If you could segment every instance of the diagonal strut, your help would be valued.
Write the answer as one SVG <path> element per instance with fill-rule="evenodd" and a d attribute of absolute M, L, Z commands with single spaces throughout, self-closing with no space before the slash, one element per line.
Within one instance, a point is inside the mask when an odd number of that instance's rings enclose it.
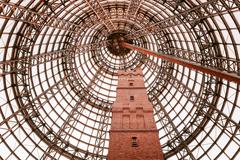
<path fill-rule="evenodd" d="M 100 3 L 99 0 L 85 0 L 89 7 L 92 9 L 99 19 L 101 23 L 103 23 L 109 32 L 114 31 L 116 29 L 111 19 L 103 7 Z"/>
<path fill-rule="evenodd" d="M 135 46 L 125 42 L 121 42 L 122 47 L 130 49 L 135 50 L 143 54 L 151 55 L 155 57 L 163 59 L 183 66 L 192 69 L 206 73 L 210 75 L 230 81 L 232 81 L 238 84 L 240 84 L 240 76 L 236 74 L 229 73 L 225 71 L 222 71 L 216 68 L 202 66 L 202 65 L 195 62 L 191 62 L 186 60 L 169 55 L 167 55 L 160 53 L 155 52 L 150 50 Z"/>

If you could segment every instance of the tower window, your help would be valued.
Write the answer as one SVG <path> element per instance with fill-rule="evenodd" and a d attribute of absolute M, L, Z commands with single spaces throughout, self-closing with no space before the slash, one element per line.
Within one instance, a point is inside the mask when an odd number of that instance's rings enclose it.
<path fill-rule="evenodd" d="M 133 86 L 133 83 L 129 83 L 129 86 Z"/>
<path fill-rule="evenodd" d="M 138 147 L 137 141 L 137 137 L 132 137 L 132 147 Z"/>
<path fill-rule="evenodd" d="M 133 101 L 134 101 L 134 96 L 130 96 L 130 100 Z"/>

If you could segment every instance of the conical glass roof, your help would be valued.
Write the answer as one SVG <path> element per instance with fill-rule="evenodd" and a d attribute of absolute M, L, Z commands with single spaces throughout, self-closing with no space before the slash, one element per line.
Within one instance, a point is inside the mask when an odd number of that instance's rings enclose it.
<path fill-rule="evenodd" d="M 154 117 L 159 134 L 159 139 L 166 159 L 172 160 L 187 159 L 211 160 L 216 159 L 227 160 L 231 159 L 236 160 L 240 159 L 240 99 L 239 84 L 222 79 L 147 55 L 143 55 L 137 51 L 127 50 L 116 45 L 116 39 L 123 38 L 130 43 L 157 52 L 173 55 L 179 58 L 208 67 L 213 67 L 221 71 L 240 76 L 240 4 L 239 0 L 133 0 L 32 0 L 0 0 L 0 138 L 0 157 L 5 160 L 60 159 L 106 159 L 108 154 L 109 134 L 111 123 L 111 108 L 116 98 L 116 89 L 118 81 L 117 71 L 122 70 L 133 69 L 139 66 L 143 69 L 143 76 L 149 99 L 153 105 Z"/>

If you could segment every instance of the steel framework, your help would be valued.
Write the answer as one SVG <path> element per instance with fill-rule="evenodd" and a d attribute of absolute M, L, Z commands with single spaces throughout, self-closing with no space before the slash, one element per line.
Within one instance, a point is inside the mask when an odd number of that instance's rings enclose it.
<path fill-rule="evenodd" d="M 111 108 L 116 98 L 116 89 L 118 80 L 117 71 L 132 69 L 140 66 L 143 70 L 144 78 L 148 96 L 154 107 L 154 116 L 165 158 L 170 160 L 187 159 L 211 160 L 216 159 L 227 160 L 231 159 L 236 160 L 240 159 L 240 87 L 239 83 L 240 75 L 240 0 L 234 0 L 98 0 L 87 0 L 83 1 L 73 0 L 0 0 L 0 159 L 37 159 L 89 159 L 98 160 L 107 158 L 109 142 L 109 133 L 111 122 Z M 120 51 L 122 46 L 134 49 L 123 54 L 115 54 L 109 51 L 109 45 Z M 113 34 L 124 35 L 118 39 L 114 39 Z M 140 54 L 146 52 L 151 54 Z"/>

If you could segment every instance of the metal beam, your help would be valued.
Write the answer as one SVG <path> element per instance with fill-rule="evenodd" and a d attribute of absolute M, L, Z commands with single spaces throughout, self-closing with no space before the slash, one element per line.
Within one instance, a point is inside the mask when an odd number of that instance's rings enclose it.
<path fill-rule="evenodd" d="M 223 3 L 222 1 L 218 0 L 210 0 L 206 2 L 199 5 L 194 6 L 190 9 L 182 11 L 181 11 L 177 14 L 175 14 L 172 16 L 165 18 L 160 21 L 150 25 L 148 25 L 136 31 L 134 31 L 126 35 L 125 37 L 129 39 L 132 39 L 141 37 L 150 33 L 154 34 L 154 33 L 165 30 L 166 29 L 175 26 L 183 24 L 183 21 L 187 23 L 189 23 L 193 26 L 197 25 L 200 21 L 206 19 L 210 17 L 213 17 L 217 15 L 222 14 L 234 9 L 238 9 L 239 7 L 239 3 L 235 1 L 236 5 L 230 5 L 233 3 L 232 0 L 226 0 L 225 5 L 228 5 L 227 7 L 222 7 Z M 214 10 L 212 6 L 214 3 L 215 7 L 219 10 Z M 229 5 L 228 4 L 227 2 L 229 2 Z"/>
<path fill-rule="evenodd" d="M 46 12 L 39 13 L 31 9 L 28 9 L 22 6 L 19 6 L 12 3 L 1 2 L 2 8 L 1 7 L 0 18 L 14 20 L 26 23 L 31 25 L 35 27 L 36 28 L 41 28 L 42 26 L 46 26 L 51 27 L 62 30 L 64 30 L 68 31 L 72 33 L 80 33 L 86 27 L 88 26 L 83 23 L 79 24 L 80 25 L 75 24 L 72 22 L 51 16 Z"/>
<path fill-rule="evenodd" d="M 200 52 L 196 52 L 188 50 L 178 49 L 180 48 L 176 48 L 170 47 L 172 48 L 167 48 L 167 50 L 162 52 L 165 52 L 181 59 L 184 59 L 189 61 L 194 62 L 201 64 L 204 64 L 204 66 L 209 67 L 213 67 L 213 68 L 217 67 L 219 70 L 224 71 L 235 74 L 240 75 L 240 71 L 239 67 L 240 65 L 240 60 L 235 59 L 231 58 L 223 57 L 208 57 Z"/>
<path fill-rule="evenodd" d="M 100 4 L 99 0 L 85 0 L 86 2 L 89 6 L 94 12 L 97 16 L 99 18 L 100 22 L 104 24 L 108 31 L 110 32 L 116 29 L 113 23 L 107 13 L 104 9 L 102 5 Z"/>
<path fill-rule="evenodd" d="M 18 65 L 20 65 L 27 62 L 27 63 L 31 65 L 31 67 L 34 66 L 44 63 L 53 61 L 64 58 L 64 57 L 73 55 L 75 56 L 88 51 L 98 49 L 107 45 L 108 41 L 101 41 L 103 42 L 87 44 L 84 45 L 80 44 L 75 46 L 75 45 L 70 46 L 73 48 L 64 49 L 51 52 L 44 53 L 30 56 L 22 58 L 9 60 L 4 61 L 0 61 L 0 77 L 8 74 L 20 72 L 24 69 L 25 71 L 25 68 L 21 69 L 19 69 Z"/>
<path fill-rule="evenodd" d="M 219 78 L 225 79 L 229 81 L 232 81 L 236 83 L 240 84 L 240 76 L 235 74 L 229 73 L 225 71 L 220 70 L 216 68 L 208 67 L 203 66 L 197 63 L 184 60 L 180 58 L 169 55 L 164 55 L 166 54 L 159 53 L 152 51 L 139 47 L 129 44 L 125 42 L 121 42 L 122 47 L 124 47 L 130 49 L 135 50 L 143 54 L 151 55 L 155 57 L 163 59 L 183 66 L 192 69 L 206 73 L 210 75 L 215 76 Z"/>
<path fill-rule="evenodd" d="M 80 116 L 79 113 L 80 112 L 81 114 L 83 110 L 84 109 L 82 105 L 81 107 L 81 104 L 80 99 L 72 109 L 69 115 L 66 117 L 64 122 L 56 133 L 53 132 L 53 130 L 50 132 L 54 137 L 52 141 L 53 141 L 53 144 L 61 143 L 65 143 L 63 142 L 58 142 L 61 140 L 58 138 L 63 138 L 61 139 L 68 141 L 66 140 L 67 134 L 71 134 L 69 133 L 70 129 L 66 134 L 66 129 L 70 127 L 71 128 L 70 126 L 73 121 L 74 123 L 74 116 Z M 44 160 L 47 159 L 48 155 L 53 151 L 56 146 L 54 145 L 49 145 L 48 147 L 40 159 L 40 160 Z M 78 112 L 78 110 L 79 110 L 81 111 Z M 66 147 L 68 147 L 67 145 Z"/>
<path fill-rule="evenodd" d="M 143 0 L 131 0 L 128 7 L 127 11 L 129 18 L 135 18 L 138 11 L 141 5 Z"/>
<path fill-rule="evenodd" d="M 65 85 L 64 82 L 65 80 L 66 82 L 67 76 L 66 76 L 64 77 L 60 80 L 51 86 L 46 90 L 44 91 L 32 100 L 33 102 L 39 100 L 48 93 L 52 93 L 50 92 L 55 88 L 58 90 L 58 87 L 57 89 L 56 87 L 60 85 L 64 86 Z M 14 112 L 11 113 L 13 114 L 9 115 L 11 116 L 5 117 L 5 119 L 0 122 L 0 126 L 1 126 L 5 123 L 6 123 L 11 119 L 15 117 L 19 114 L 21 114 L 22 111 L 28 109 L 32 107 L 32 104 L 30 102 L 28 103 L 24 106 L 21 107 L 23 108 L 18 108 L 20 109 Z"/>

